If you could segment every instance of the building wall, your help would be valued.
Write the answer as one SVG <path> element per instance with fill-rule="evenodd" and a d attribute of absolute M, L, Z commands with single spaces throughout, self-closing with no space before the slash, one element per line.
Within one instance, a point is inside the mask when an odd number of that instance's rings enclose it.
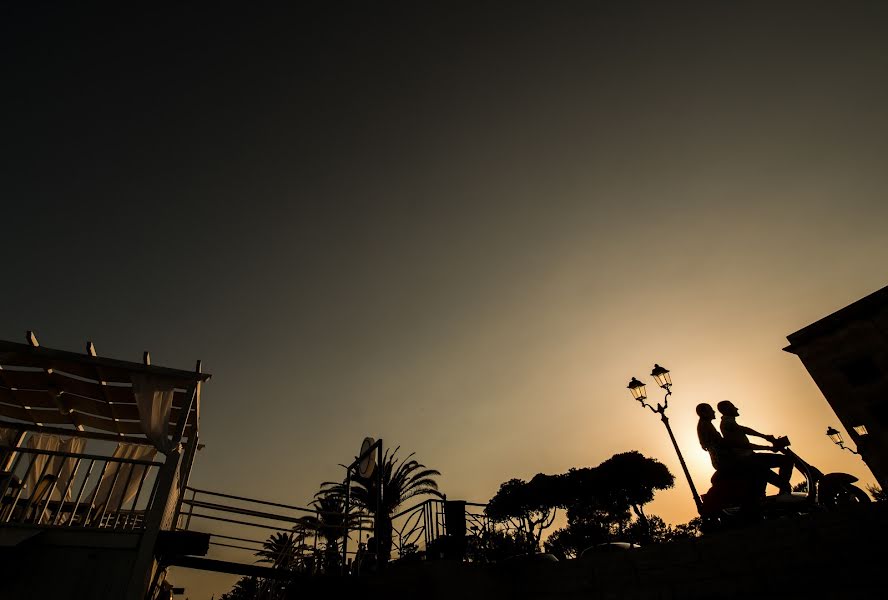
<path fill-rule="evenodd" d="M 888 287 L 788 337 L 791 345 L 785 350 L 797 354 L 841 422 L 845 437 L 851 447 L 855 446 L 883 488 L 888 490 Z M 863 437 L 857 436 L 852 427 L 865 424 L 869 434 Z"/>
<path fill-rule="evenodd" d="M 71 529 L 34 530 L 34 535 L 14 545 L 0 547 L 0 580 L 4 583 L 0 597 L 21 600 L 39 600 L 122 599 L 126 594 L 142 534 L 107 531 L 87 531 Z M 11 536 L 8 529 L 4 531 L 5 537 Z"/>

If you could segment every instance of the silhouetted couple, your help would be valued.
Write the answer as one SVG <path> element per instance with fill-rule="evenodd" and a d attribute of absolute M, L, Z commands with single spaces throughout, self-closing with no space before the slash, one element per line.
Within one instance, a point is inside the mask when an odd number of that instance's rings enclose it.
<path fill-rule="evenodd" d="M 698 438 L 702 447 L 710 454 L 711 462 L 716 471 L 746 473 L 763 476 L 782 493 L 791 493 L 790 479 L 793 467 L 793 461 L 791 457 L 778 453 L 777 447 L 752 444 L 747 436 L 752 436 L 764 439 L 774 444 L 777 440 L 776 436 L 760 433 L 735 421 L 740 411 L 729 401 L 725 400 L 718 403 L 717 407 L 722 416 L 720 423 L 720 433 L 715 428 L 712 422 L 716 415 L 710 404 L 702 403 L 695 408 L 700 419 L 697 428 Z M 776 473 L 771 468 L 778 468 L 780 472 Z M 768 452 L 754 452 L 760 450 Z"/>

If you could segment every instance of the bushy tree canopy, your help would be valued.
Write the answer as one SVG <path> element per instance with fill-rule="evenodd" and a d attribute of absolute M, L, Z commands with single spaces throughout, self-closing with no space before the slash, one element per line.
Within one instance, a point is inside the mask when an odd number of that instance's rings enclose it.
<path fill-rule="evenodd" d="M 640 522 L 640 528 L 649 532 L 645 537 L 651 539 L 650 525 L 642 507 L 652 500 L 656 491 L 671 488 L 675 479 L 665 465 L 636 451 L 618 453 L 594 468 L 572 469 L 561 475 L 538 474 L 528 482 L 520 479 L 512 479 L 502 484 L 498 492 L 488 503 L 486 513 L 493 521 L 508 521 L 525 534 L 530 549 L 537 549 L 543 532 L 553 522 L 557 508 L 567 509 L 569 531 L 562 530 L 555 534 L 568 545 L 586 543 L 582 540 L 606 541 L 615 529 L 622 534 L 634 514 Z"/>
<path fill-rule="evenodd" d="M 529 483 L 517 478 L 504 482 L 497 493 L 489 502 L 485 510 L 488 517 L 495 521 L 509 521 L 524 535 L 529 551 L 537 550 L 542 533 L 553 522 L 559 502 L 560 490 L 560 481 L 558 477 L 538 474 Z"/>

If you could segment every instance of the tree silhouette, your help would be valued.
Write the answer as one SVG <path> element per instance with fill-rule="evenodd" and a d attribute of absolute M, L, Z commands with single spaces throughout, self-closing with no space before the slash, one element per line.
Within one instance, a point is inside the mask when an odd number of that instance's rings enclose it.
<path fill-rule="evenodd" d="M 300 550 L 299 546 L 300 544 L 298 536 L 293 533 L 275 532 L 263 543 L 263 548 L 254 554 L 258 557 L 258 562 L 270 563 L 273 568 L 289 570 L 294 570 L 300 562 L 298 554 Z"/>
<path fill-rule="evenodd" d="M 520 532 L 524 539 L 526 552 L 538 552 L 543 531 L 552 524 L 560 504 L 560 482 L 557 476 L 538 474 L 528 482 L 515 478 L 503 483 L 496 494 L 489 502 L 484 511 L 492 521 L 503 522 L 508 521 Z"/>
<path fill-rule="evenodd" d="M 636 450 L 617 454 L 600 464 L 596 469 L 601 487 L 598 492 L 602 499 L 616 512 L 631 509 L 636 516 L 646 527 L 650 526 L 643 509 L 643 505 L 652 501 L 655 491 L 668 489 L 674 486 L 674 477 L 665 465 L 654 459 L 645 457 Z"/>
<path fill-rule="evenodd" d="M 575 556 L 586 547 L 613 540 L 650 542 L 659 531 L 655 531 L 643 507 L 652 500 L 656 491 L 673 487 L 674 478 L 665 465 L 636 451 L 618 453 L 594 468 L 575 468 L 562 475 L 537 475 L 529 482 L 514 478 L 502 484 L 499 491 L 489 502 L 485 513 L 494 521 L 508 521 L 526 536 L 527 551 L 537 551 L 543 532 L 553 521 L 557 508 L 566 508 L 568 526 L 553 533 L 546 547 L 547 551 L 564 556 Z M 629 531 L 634 513 L 638 523 Z M 659 520 L 655 525 L 659 527 L 663 520 Z"/>
<path fill-rule="evenodd" d="M 399 462 L 396 457 L 399 447 L 392 451 L 385 451 L 381 465 L 377 465 L 377 469 L 382 469 L 382 505 L 377 516 L 377 502 L 378 482 L 376 471 L 368 479 L 358 476 L 352 477 L 351 502 L 378 519 L 380 528 L 378 543 L 382 562 L 387 562 L 391 559 L 392 539 L 392 517 L 403 503 L 412 498 L 423 495 L 431 495 L 439 498 L 443 497 L 434 478 L 440 475 L 440 471 L 428 468 L 414 459 L 414 452 Z M 347 490 L 345 483 L 339 482 L 324 482 L 318 496 L 331 496 L 344 500 Z"/>
<path fill-rule="evenodd" d="M 350 508 L 349 515 L 345 515 L 345 507 L 344 498 L 330 493 L 319 492 L 311 503 L 318 511 L 316 515 L 307 516 L 300 519 L 302 525 L 305 529 L 313 532 L 324 540 L 323 559 L 320 564 L 324 572 L 329 574 L 338 573 L 341 565 L 340 542 L 344 537 L 347 529 L 356 519 Z"/>
<path fill-rule="evenodd" d="M 219 600 L 256 600 L 260 594 L 260 587 L 259 580 L 254 577 L 243 577 L 236 582 L 230 591 L 221 596 Z"/>

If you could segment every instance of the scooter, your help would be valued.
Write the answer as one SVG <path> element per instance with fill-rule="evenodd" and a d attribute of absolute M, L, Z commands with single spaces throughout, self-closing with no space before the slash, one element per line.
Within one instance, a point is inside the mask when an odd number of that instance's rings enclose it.
<path fill-rule="evenodd" d="M 761 520 L 807 513 L 850 505 L 871 502 L 865 491 L 853 484 L 859 480 L 851 474 L 837 472 L 825 474 L 816 467 L 805 461 L 789 448 L 790 442 L 786 436 L 775 439 L 774 449 L 792 458 L 794 467 L 805 477 L 805 485 L 796 487 L 801 490 L 786 494 L 766 496 L 767 481 L 761 471 L 739 470 L 730 471 L 718 470 L 711 478 L 712 488 L 702 496 L 702 530 L 706 532 Z"/>

